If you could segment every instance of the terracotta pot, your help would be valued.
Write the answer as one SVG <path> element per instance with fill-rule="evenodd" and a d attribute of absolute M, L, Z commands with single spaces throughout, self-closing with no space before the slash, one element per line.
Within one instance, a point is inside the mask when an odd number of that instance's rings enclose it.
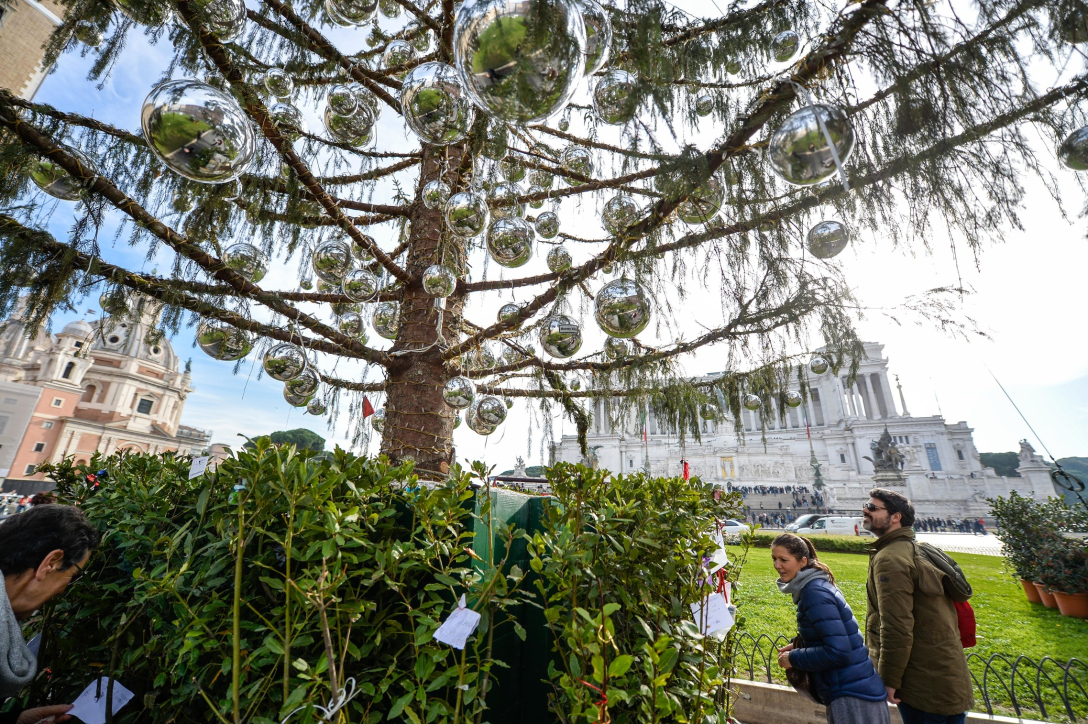
<path fill-rule="evenodd" d="M 1039 595 L 1044 606 L 1053 609 L 1057 609 L 1057 603 L 1053 594 L 1040 583 L 1035 583 L 1033 584 Z"/>
<path fill-rule="evenodd" d="M 1038 591 L 1033 583 L 1026 579 L 1020 579 L 1024 592 L 1029 603 L 1038 604 L 1042 604 L 1042 600 Z"/>
<path fill-rule="evenodd" d="M 1059 610 L 1064 616 L 1088 619 L 1088 592 L 1082 592 L 1074 594 L 1067 594 L 1055 591 L 1054 594 Z"/>

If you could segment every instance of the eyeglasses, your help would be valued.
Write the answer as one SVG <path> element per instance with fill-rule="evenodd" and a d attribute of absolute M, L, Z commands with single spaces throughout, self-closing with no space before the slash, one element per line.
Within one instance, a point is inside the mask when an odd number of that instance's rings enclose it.
<path fill-rule="evenodd" d="M 866 503 L 861 506 L 864 511 L 874 512 L 878 510 L 887 510 L 887 507 L 879 507 L 874 504 L 870 503 Z"/>
<path fill-rule="evenodd" d="M 68 583 L 69 585 L 74 583 L 78 580 L 85 574 L 85 570 L 77 563 L 72 564 L 78 571 L 69 579 Z"/>

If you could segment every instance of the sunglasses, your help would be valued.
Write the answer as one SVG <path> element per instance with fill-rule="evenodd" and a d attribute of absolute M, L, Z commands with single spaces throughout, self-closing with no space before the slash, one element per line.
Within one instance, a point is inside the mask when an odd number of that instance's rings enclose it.
<path fill-rule="evenodd" d="M 871 503 L 866 503 L 861 506 L 864 511 L 874 512 L 878 510 L 887 510 L 887 507 L 881 507 Z"/>
<path fill-rule="evenodd" d="M 78 571 L 69 579 L 68 584 L 69 586 L 77 581 L 85 574 L 85 570 L 77 563 L 72 564 Z"/>

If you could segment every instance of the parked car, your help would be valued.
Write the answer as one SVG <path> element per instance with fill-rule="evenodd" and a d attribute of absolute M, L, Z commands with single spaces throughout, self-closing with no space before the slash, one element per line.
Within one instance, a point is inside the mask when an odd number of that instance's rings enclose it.
<path fill-rule="evenodd" d="M 725 524 L 724 529 L 724 533 L 726 537 L 740 536 L 743 533 L 747 533 L 751 531 L 751 526 L 743 522 L 732 519 L 728 519 Z"/>
<path fill-rule="evenodd" d="M 863 528 L 863 518 L 859 516 L 854 517 L 824 516 L 814 521 L 807 527 L 800 527 L 794 532 L 800 535 L 830 534 L 874 537 L 872 533 Z"/>
<path fill-rule="evenodd" d="M 790 532 L 795 532 L 800 528 L 810 528 L 815 521 L 826 516 L 825 514 L 805 514 L 800 516 L 792 523 L 786 526 L 786 530 Z"/>

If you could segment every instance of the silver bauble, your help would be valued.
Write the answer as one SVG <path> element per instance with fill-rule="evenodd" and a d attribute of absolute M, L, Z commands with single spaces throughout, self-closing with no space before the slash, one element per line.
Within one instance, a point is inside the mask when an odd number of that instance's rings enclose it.
<path fill-rule="evenodd" d="M 592 176 L 594 169 L 592 157 L 588 149 L 581 146 L 570 146 L 565 149 L 561 155 L 560 160 L 563 169 L 571 173 L 580 175 L 588 178 Z M 580 185 L 584 181 L 566 178 L 567 183 L 574 185 Z"/>
<path fill-rule="evenodd" d="M 404 79 L 400 95 L 402 114 L 410 129 L 425 142 L 434 145 L 447 145 L 461 140 L 468 132 L 475 118 L 475 110 L 465 91 L 459 75 L 452 66 L 436 62 L 427 62 L 413 68 Z"/>
<path fill-rule="evenodd" d="M 543 349 L 551 356 L 559 358 L 568 358 L 575 354 L 582 345 L 582 332 L 580 326 L 572 319 L 566 315 L 558 314 L 546 318 L 540 328 L 539 338 Z"/>
<path fill-rule="evenodd" d="M 776 62 L 785 63 L 793 59 L 799 50 L 801 45 L 801 40 L 799 35 L 795 31 L 787 30 L 776 35 L 771 44 L 771 52 L 773 57 Z"/>
<path fill-rule="evenodd" d="M 355 113 L 360 105 L 360 101 L 352 88 L 342 84 L 338 84 L 329 89 L 327 96 L 328 107 L 335 113 L 344 116 L 349 116 Z"/>
<path fill-rule="evenodd" d="M 802 395 L 796 391 L 791 390 L 786 393 L 785 400 L 786 407 L 797 408 L 801 406 L 803 402 Z"/>
<path fill-rule="evenodd" d="M 431 48 L 431 38 L 430 33 L 424 30 L 410 40 L 417 53 L 424 54 L 428 53 Z"/>
<path fill-rule="evenodd" d="M 612 43 L 613 31 L 609 14 L 596 0 L 575 0 L 575 4 L 582 16 L 586 34 L 586 47 L 584 72 L 586 76 L 591 76 L 600 70 L 605 64 L 609 57 Z"/>
<path fill-rule="evenodd" d="M 548 254 L 546 259 L 549 270 L 554 273 L 558 273 L 570 268 L 572 264 L 572 259 L 568 251 L 562 246 L 556 246 L 551 249 Z"/>
<path fill-rule="evenodd" d="M 363 146 L 370 142 L 374 125 L 374 118 L 368 108 L 359 105 L 354 112 L 349 115 L 336 112 L 332 106 L 328 105 L 325 109 L 323 116 L 324 125 L 331 140 L 355 147 Z"/>
<path fill-rule="evenodd" d="M 372 250 L 377 247 L 376 241 L 369 234 L 360 233 L 357 237 L 349 237 L 345 234 L 339 238 L 350 245 L 353 256 L 364 265 L 372 263 L 373 259 Z"/>
<path fill-rule="evenodd" d="M 442 394 L 443 399 L 446 404 L 455 409 L 461 410 L 470 406 L 474 400 L 475 396 L 475 388 L 473 382 L 465 376 L 458 376 L 450 379 L 444 386 Z"/>
<path fill-rule="evenodd" d="M 831 147 L 818 122 L 817 115 L 822 119 L 838 153 L 839 161 L 845 165 L 854 147 L 855 133 L 846 114 L 839 107 L 817 104 L 813 106 L 807 106 L 789 116 L 771 136 L 768 143 L 767 157 L 773 170 L 787 183 L 802 186 L 816 184 L 835 174 L 837 170 L 831 151 Z"/>
<path fill-rule="evenodd" d="M 540 186 L 533 185 L 528 188 L 528 195 L 533 196 L 545 193 L 546 189 Z M 540 209 L 544 205 L 544 198 L 539 198 L 528 202 L 529 206 L 535 209 Z"/>
<path fill-rule="evenodd" d="M 377 5 L 376 0 L 325 0 L 325 7 L 328 14 L 339 24 L 346 26 L 359 26 L 368 22 L 373 18 Z"/>
<path fill-rule="evenodd" d="M 29 175 L 36 186 L 45 193 L 55 198 L 70 201 L 76 201 L 80 199 L 84 190 L 84 182 L 77 179 L 71 175 L 57 163 L 49 158 L 44 157 L 39 159 L 33 164 Z M 81 166 L 97 174 L 97 167 L 87 155 L 73 148 L 61 147 L 69 154 L 79 160 Z"/>
<path fill-rule="evenodd" d="M 317 372 L 311 367 L 306 367 L 300 374 L 284 383 L 285 389 L 293 394 L 300 395 L 313 395 L 318 389 L 320 385 L 320 378 Z"/>
<path fill-rule="evenodd" d="M 711 176 L 690 193 L 686 200 L 679 204 L 676 210 L 677 216 L 687 224 L 703 224 L 713 218 L 719 211 L 724 197 L 724 189 L 722 184 L 716 176 Z"/>
<path fill-rule="evenodd" d="M 829 364 L 824 357 L 817 355 L 810 360 L 809 367 L 812 373 L 817 375 L 821 375 L 827 372 L 829 368 Z"/>
<path fill-rule="evenodd" d="M 519 217 L 512 216 L 495 220 L 489 227 L 487 235 L 487 248 L 490 255 L 497 263 L 505 267 L 512 268 L 520 267 L 530 260 L 532 256 L 532 246 L 534 235 L 533 229 L 527 221 Z"/>
<path fill-rule="evenodd" d="M 85 20 L 82 20 L 77 22 L 73 32 L 74 37 L 84 44 L 90 47 L 99 47 L 104 39 L 103 30 L 93 23 Z"/>
<path fill-rule="evenodd" d="M 510 122 L 527 123 L 541 121 L 566 106 L 584 73 L 586 44 L 585 29 L 581 14 L 570 0 L 467 0 L 457 14 L 453 41 L 456 65 L 474 102 L 491 116 Z"/>
<path fill-rule="evenodd" d="M 233 180 L 246 171 L 252 162 L 256 148 L 254 126 L 231 95 L 198 81 L 184 79 L 165 82 L 157 86 L 145 99 L 141 113 L 141 122 L 144 136 L 153 153 L 171 170 L 188 179 L 204 183 L 221 183 Z"/>
<path fill-rule="evenodd" d="M 338 240 L 330 240 L 324 242 L 316 248 L 311 257 L 311 266 L 315 274 L 322 280 L 331 284 L 339 285 L 353 264 L 351 247 L 345 242 Z"/>
<path fill-rule="evenodd" d="M 303 350 L 296 345 L 289 343 L 280 343 L 271 347 L 265 352 L 262 362 L 265 372 L 274 379 L 282 382 L 293 379 L 303 372 L 307 366 L 307 361 Z"/>
<path fill-rule="evenodd" d="M 297 139 L 300 134 L 308 132 L 308 126 L 300 110 L 296 107 L 288 103 L 278 103 L 271 106 L 268 110 L 270 117 L 277 127 L 281 134 L 286 140 L 293 141 Z"/>
<path fill-rule="evenodd" d="M 499 308 L 497 315 L 497 321 L 502 323 L 516 318 L 521 311 L 521 307 L 514 303 L 508 303 Z M 514 330 L 520 328 L 520 322 L 512 325 L 509 329 Z"/>
<path fill-rule="evenodd" d="M 521 181 L 525 177 L 526 173 L 525 166 L 520 156 L 508 155 L 499 160 L 499 168 L 501 173 L 508 183 L 514 184 Z"/>
<path fill-rule="evenodd" d="M 487 345 L 483 345 L 475 350 L 469 351 L 465 356 L 465 363 L 468 369 L 472 371 L 492 370 L 496 365 L 497 361 L 491 348 Z"/>
<path fill-rule="evenodd" d="M 248 281 L 254 283 L 259 283 L 267 273 L 269 262 L 268 256 L 259 248 L 246 242 L 238 242 L 226 248 L 223 255 L 223 260 L 226 266 L 239 274 Z"/>
<path fill-rule="evenodd" d="M 196 334 L 196 341 L 199 347 L 207 354 L 215 359 L 223 361 L 234 361 L 244 358 L 252 349 L 253 343 L 249 334 L 226 323 L 216 319 L 207 318 L 202 320 L 198 326 Z"/>
<path fill-rule="evenodd" d="M 365 335 L 365 323 L 360 313 L 355 311 L 350 311 L 336 318 L 336 323 L 337 329 L 346 336 L 356 338 Z"/>
<path fill-rule="evenodd" d="M 507 408 L 499 398 L 494 396 L 487 396 L 480 399 L 475 406 L 475 415 L 479 420 L 488 425 L 496 426 L 502 423 L 506 418 L 507 414 Z"/>
<path fill-rule="evenodd" d="M 402 9 L 401 5 L 395 0 L 379 0 L 379 11 L 385 18 L 394 19 L 400 16 Z"/>
<path fill-rule="evenodd" d="M 100 305 L 107 314 L 113 316 L 122 316 L 128 313 L 132 298 L 132 293 L 127 288 L 117 284 L 110 284 L 99 298 Z"/>
<path fill-rule="evenodd" d="M 849 229 L 841 222 L 834 220 L 827 220 L 814 225 L 808 233 L 808 248 L 814 257 L 821 259 L 829 259 L 841 253 L 849 243 L 850 239 Z"/>
<path fill-rule="evenodd" d="M 474 191 L 462 191 L 451 196 L 445 205 L 444 214 L 447 225 L 451 233 L 461 238 L 469 238 L 480 234 L 487 226 L 489 216 L 487 200 L 479 193 Z"/>
<path fill-rule="evenodd" d="M 443 208 L 449 199 L 451 194 L 451 189 L 446 183 L 439 179 L 435 179 L 425 184 L 422 190 L 421 195 L 424 206 L 431 210 L 438 210 Z"/>
<path fill-rule="evenodd" d="M 372 325 L 375 331 L 383 338 L 392 340 L 395 339 L 399 330 L 399 304 L 396 302 L 388 301 L 379 303 L 375 308 L 372 318 Z"/>
<path fill-rule="evenodd" d="M 461 415 L 458 414 L 454 416 L 453 423 L 453 429 L 457 429 L 461 426 L 462 420 Z"/>
<path fill-rule="evenodd" d="M 516 202 L 520 191 L 513 185 L 506 183 L 499 183 L 494 186 L 489 195 L 490 219 L 495 220 L 511 216 L 522 217 L 525 213 L 525 204 Z"/>
<path fill-rule="evenodd" d="M 425 269 L 422 276 L 422 285 L 425 292 L 429 295 L 438 298 L 447 298 L 454 292 L 457 282 L 456 274 L 447 267 L 435 264 Z"/>
<path fill-rule="evenodd" d="M 639 204 L 629 195 L 620 193 L 606 202 L 602 210 L 602 224 L 611 235 L 618 235 L 625 229 L 637 221 L 640 214 Z"/>
<path fill-rule="evenodd" d="M 762 401 L 760 397 L 753 393 L 747 393 L 743 399 L 743 403 L 744 408 L 750 411 L 754 411 L 759 410 L 762 405 Z"/>
<path fill-rule="evenodd" d="M 551 239 L 557 236 L 559 232 L 559 217 L 555 212 L 549 211 L 538 215 L 535 221 L 535 230 L 543 239 Z"/>
<path fill-rule="evenodd" d="M 299 286 L 301 290 L 308 291 L 312 290 L 314 285 L 312 277 L 304 277 L 300 279 Z"/>
<path fill-rule="evenodd" d="M 710 421 L 718 419 L 721 415 L 717 404 L 708 401 L 701 406 L 700 414 L 702 419 Z"/>
<path fill-rule="evenodd" d="M 468 427 L 476 433 L 484 436 L 489 435 L 495 431 L 498 425 L 491 425 L 485 422 L 476 415 L 476 411 L 478 400 L 465 411 L 465 420 Z"/>
<path fill-rule="evenodd" d="M 1065 167 L 1075 171 L 1083 171 L 1088 170 L 1088 125 L 1075 131 L 1065 138 L 1058 148 L 1058 158 Z"/>
<path fill-rule="evenodd" d="M 386 408 L 383 407 L 376 410 L 370 417 L 371 425 L 375 431 L 381 434 L 384 430 L 387 415 Z"/>
<path fill-rule="evenodd" d="M 356 302 L 367 302 L 373 299 L 377 292 L 379 286 L 378 281 L 374 274 L 367 269 L 357 268 L 349 271 L 344 275 L 341 286 L 344 294 Z"/>
<path fill-rule="evenodd" d="M 636 115 L 640 99 L 638 85 L 636 76 L 624 70 L 614 68 L 599 78 L 594 87 L 592 96 L 594 109 L 598 117 L 607 124 L 620 125 L 627 123 Z"/>
<path fill-rule="evenodd" d="M 630 355 L 630 345 L 626 340 L 608 336 L 605 341 L 604 346 L 604 353 L 607 358 L 614 360 L 626 358 Z"/>
<path fill-rule="evenodd" d="M 278 68 L 271 68 L 265 72 L 263 79 L 263 84 L 266 90 L 273 96 L 280 99 L 287 99 L 292 95 L 294 88 L 294 83 L 292 78 L 285 70 Z"/>
<path fill-rule="evenodd" d="M 383 63 L 387 69 L 393 68 L 405 65 L 415 58 L 415 51 L 411 44 L 403 40 L 393 40 L 387 45 L 383 55 Z"/>
<path fill-rule="evenodd" d="M 154 0 L 113 0 L 124 15 L 138 24 L 154 27 L 159 27 L 170 21 L 175 19 L 175 15 L 169 4 L 161 3 Z"/>
<path fill-rule="evenodd" d="M 620 277 L 604 285 L 595 297 L 595 318 L 600 328 L 610 336 L 627 339 L 635 336 L 645 329 L 651 317 L 651 307 L 649 298 L 642 286 L 634 280 Z"/>
<path fill-rule="evenodd" d="M 320 400 L 312 398 L 306 406 L 306 413 L 316 416 L 322 416 L 326 414 L 327 410 L 327 406 Z"/>
<path fill-rule="evenodd" d="M 375 121 L 381 117 L 384 104 L 378 99 L 376 95 L 362 84 L 356 81 L 352 81 L 346 85 L 354 92 L 360 103 L 371 111 L 371 117 Z"/>
<path fill-rule="evenodd" d="M 222 42 L 227 43 L 233 42 L 240 38 L 245 29 L 246 19 L 246 9 L 243 0 L 212 0 L 201 8 L 200 14 L 210 32 Z"/>
<path fill-rule="evenodd" d="M 511 399 L 504 398 L 504 403 L 507 409 L 509 410 L 513 408 L 514 403 Z"/>
<path fill-rule="evenodd" d="M 703 117 L 710 115 L 714 107 L 714 97 L 707 93 L 704 93 L 697 96 L 695 100 L 695 111 L 698 116 Z"/>
<path fill-rule="evenodd" d="M 282 394 L 285 401 L 291 406 L 299 408 L 306 407 L 313 397 L 313 393 L 308 394 L 298 393 L 294 393 L 285 387 Z"/>
<path fill-rule="evenodd" d="M 529 175 L 529 181 L 531 185 L 540 187 L 544 189 L 549 189 L 554 186 L 555 176 L 550 172 L 538 169 L 533 169 Z"/>

